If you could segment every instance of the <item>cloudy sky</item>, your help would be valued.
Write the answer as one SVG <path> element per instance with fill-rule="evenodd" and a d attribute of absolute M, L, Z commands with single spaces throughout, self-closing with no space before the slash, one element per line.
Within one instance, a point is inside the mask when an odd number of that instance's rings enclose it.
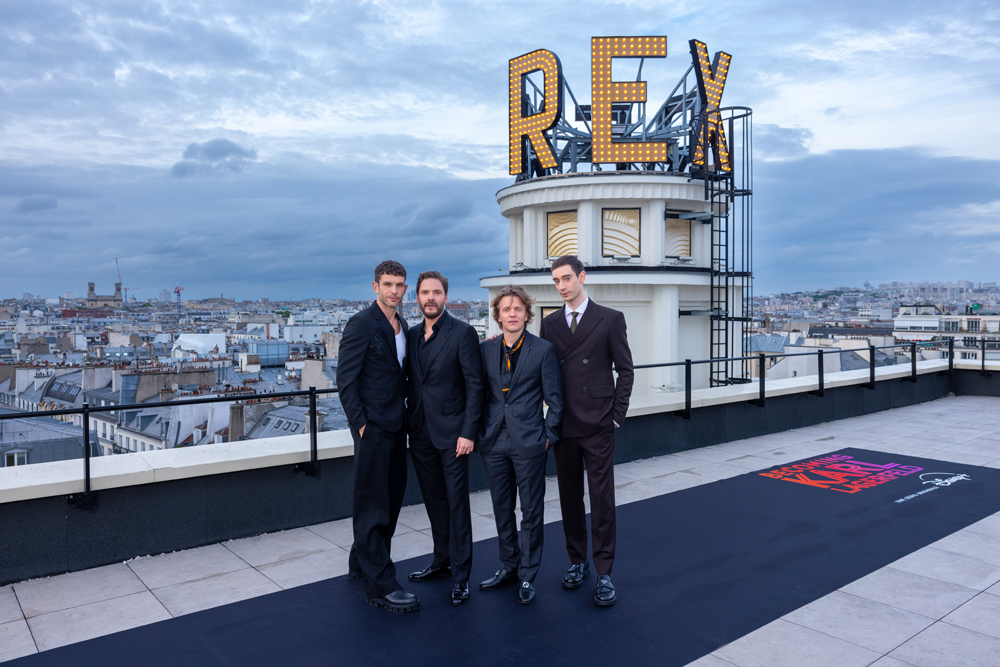
<path fill-rule="evenodd" d="M 1000 128 L 1000 9 L 995 2 L 853 2 L 688 2 L 436 2 L 253 0 L 234 2 L 164 2 L 128 0 L 68 2 L 0 2 L 0 295 L 84 293 L 88 280 L 110 293 L 118 257 L 125 285 L 146 299 L 179 283 L 189 298 L 218 295 L 252 298 L 359 297 L 367 295 L 370 268 L 385 256 L 402 260 L 413 273 L 437 267 L 452 279 L 454 297 L 482 297 L 477 281 L 507 263 L 507 226 L 493 195 L 512 180 L 505 174 L 507 59 L 539 47 L 559 54 L 567 79 L 579 97 L 589 99 L 589 37 L 598 34 L 667 35 L 669 56 L 644 67 L 651 102 L 662 100 L 690 62 L 685 43 L 693 37 L 734 55 L 723 103 L 753 107 L 755 139 L 755 269 L 758 293 L 894 280 L 997 280 L 1000 250 Z"/>

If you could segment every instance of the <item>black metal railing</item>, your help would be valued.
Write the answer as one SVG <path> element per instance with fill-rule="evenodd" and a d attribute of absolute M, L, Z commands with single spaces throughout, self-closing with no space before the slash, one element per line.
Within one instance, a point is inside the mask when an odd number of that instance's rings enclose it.
<path fill-rule="evenodd" d="M 718 362 L 739 362 L 758 361 L 759 368 L 758 375 L 758 397 L 747 402 L 762 407 L 766 406 L 766 381 L 767 359 L 792 357 L 817 356 L 818 380 L 818 390 L 806 392 L 811 395 L 821 397 L 825 396 L 824 373 L 824 355 L 854 352 L 854 349 L 822 348 L 814 352 L 772 353 L 774 354 L 758 353 L 753 355 L 721 359 L 695 360 L 687 359 L 681 362 L 671 362 L 635 365 L 634 369 L 666 368 L 684 366 L 684 380 L 685 408 L 672 414 L 691 420 L 692 408 L 692 365 Z M 911 365 L 910 375 L 902 379 L 912 382 L 917 382 L 917 370 L 916 353 L 918 347 L 940 349 L 945 341 L 925 341 L 890 344 L 882 346 L 868 345 L 869 361 L 869 381 L 858 387 L 875 390 L 876 350 L 910 347 Z M 947 373 L 952 375 L 954 368 L 954 340 L 950 338 L 947 342 L 949 364 Z M 982 374 L 988 374 L 985 368 L 985 350 L 983 353 Z"/>
<path fill-rule="evenodd" d="M 50 416 L 82 415 L 84 462 L 84 493 L 70 495 L 68 500 L 79 507 L 89 509 L 96 507 L 97 495 L 91 485 L 90 413 L 119 412 L 157 407 L 167 407 L 267 399 L 309 397 L 310 443 L 310 461 L 293 465 L 293 470 L 315 478 L 320 475 L 317 440 L 318 415 L 316 402 L 318 394 L 338 393 L 338 388 L 322 389 L 310 388 L 306 390 L 252 395 L 241 394 L 122 405 L 91 406 L 86 402 L 79 408 L 0 414 L 0 420 Z M 856 351 L 851 349 L 821 348 L 814 352 L 764 353 L 721 359 L 708 359 L 634 365 L 635 370 L 658 368 L 684 367 L 684 409 L 671 413 L 689 420 L 692 416 L 693 366 L 723 362 L 744 363 L 757 360 L 759 381 L 757 397 L 746 402 L 763 408 L 766 404 L 767 359 L 816 356 L 818 372 L 818 389 L 806 393 L 823 398 L 825 394 L 824 355 Z M 869 381 L 858 386 L 867 389 L 875 389 L 876 350 L 909 347 L 911 359 L 910 374 L 901 380 L 917 382 L 916 354 L 919 347 L 939 349 L 944 346 L 944 341 L 923 341 L 877 346 L 869 345 Z M 947 341 L 948 357 L 948 375 L 954 371 L 954 338 Z M 983 353 L 982 374 L 989 374 L 985 367 L 985 343 Z"/>
<path fill-rule="evenodd" d="M 90 414 L 97 412 L 115 412 L 153 408 L 266 399 L 309 397 L 310 443 L 310 460 L 293 466 L 294 472 L 303 472 L 308 476 L 317 477 L 321 474 L 318 459 L 317 431 L 318 421 L 316 400 L 318 394 L 334 393 L 338 392 L 338 388 L 322 389 L 309 386 L 309 390 L 250 395 L 244 394 L 173 400 L 165 402 L 153 402 L 121 405 L 91 406 L 86 402 L 79 408 L 0 414 L 0 421 L 11 419 L 49 416 L 53 417 L 60 416 L 82 415 L 84 478 L 84 493 L 70 495 L 68 500 L 79 507 L 90 510 L 96 506 L 97 496 L 91 486 L 91 469 Z"/>

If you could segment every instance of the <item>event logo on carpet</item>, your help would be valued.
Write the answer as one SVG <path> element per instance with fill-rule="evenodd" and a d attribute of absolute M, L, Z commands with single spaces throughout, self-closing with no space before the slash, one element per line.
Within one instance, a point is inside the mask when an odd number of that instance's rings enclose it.
<path fill-rule="evenodd" d="M 851 456 L 831 454 L 825 456 L 759 473 L 761 476 L 809 486 L 817 488 L 851 494 L 890 482 L 896 479 L 921 472 L 925 468 L 891 463 L 880 464 L 860 461 Z"/>

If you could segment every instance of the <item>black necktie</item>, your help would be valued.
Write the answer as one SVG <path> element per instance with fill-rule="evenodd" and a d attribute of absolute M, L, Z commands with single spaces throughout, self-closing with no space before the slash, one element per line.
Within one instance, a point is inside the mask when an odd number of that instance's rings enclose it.
<path fill-rule="evenodd" d="M 572 321 L 570 325 L 570 329 L 572 333 L 575 333 L 577 327 L 577 323 L 578 311 L 572 311 L 571 313 Z"/>

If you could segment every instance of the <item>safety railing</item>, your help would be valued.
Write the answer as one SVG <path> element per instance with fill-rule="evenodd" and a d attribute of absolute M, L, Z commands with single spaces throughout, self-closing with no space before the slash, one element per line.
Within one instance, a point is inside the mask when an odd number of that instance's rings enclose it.
<path fill-rule="evenodd" d="M 862 349 L 820 348 L 815 351 L 803 352 L 760 353 L 753 355 L 721 359 L 699 360 L 686 359 L 685 361 L 635 365 L 633 369 L 684 367 L 684 408 L 672 414 L 687 419 L 691 419 L 692 411 L 692 368 L 696 365 L 720 362 L 740 362 L 757 361 L 759 366 L 758 377 L 758 398 L 752 399 L 750 403 L 762 407 L 766 404 L 766 385 L 767 359 L 794 357 L 817 357 L 818 389 L 807 393 L 819 397 L 825 396 L 824 373 L 824 355 L 852 352 Z M 869 381 L 859 386 L 868 389 L 875 389 L 876 367 L 876 351 L 885 349 L 910 348 L 911 371 L 906 381 L 917 382 L 917 351 L 920 347 L 938 349 L 944 346 L 944 341 L 912 341 L 880 346 L 868 345 L 867 349 L 869 357 Z M 947 343 L 949 365 L 948 374 L 954 373 L 954 339 L 949 339 Z M 985 342 L 981 353 L 982 361 L 982 375 L 988 375 L 985 364 Z"/>
<path fill-rule="evenodd" d="M 318 420 L 316 401 L 318 395 L 338 392 L 338 388 L 322 389 L 311 387 L 305 390 L 255 395 L 223 396 L 178 399 L 165 402 L 153 402 L 119 405 L 91 406 L 85 402 L 81 408 L 72 408 L 31 412 L 15 412 L 0 414 L 0 420 L 78 415 L 82 416 L 83 438 L 84 493 L 69 495 L 69 501 L 81 508 L 90 509 L 96 507 L 97 495 L 91 484 L 91 440 L 90 417 L 91 413 L 116 412 L 154 408 L 244 401 L 265 398 L 269 400 L 285 398 L 309 397 L 310 443 L 310 458 L 307 462 L 295 464 L 294 470 L 314 478 L 320 475 L 317 440 Z M 635 365 L 635 369 L 684 367 L 684 408 L 671 414 L 687 419 L 692 417 L 693 366 L 722 362 L 758 362 L 758 397 L 748 402 L 761 407 L 766 405 L 767 360 L 777 358 L 816 356 L 818 371 L 818 388 L 808 394 L 824 397 L 824 358 L 826 354 L 838 354 L 857 351 L 857 349 L 822 348 L 815 351 L 799 352 L 762 353 L 724 359 L 708 359 Z M 877 346 L 869 345 L 867 349 L 869 356 L 869 380 L 859 387 L 875 389 L 876 350 L 908 348 L 911 360 L 910 374 L 905 380 L 917 382 L 917 352 L 919 348 L 943 348 L 945 341 L 923 341 Z M 948 374 L 953 373 L 955 354 L 953 338 L 947 341 L 948 356 Z M 982 352 L 982 374 L 987 376 L 984 341 Z"/>
<path fill-rule="evenodd" d="M 97 497 L 91 486 L 91 440 L 90 417 L 92 413 L 129 411 L 161 407 L 208 404 L 251 400 L 265 398 L 269 400 L 284 398 L 309 397 L 310 445 L 310 461 L 294 465 L 295 472 L 301 472 L 308 476 L 319 477 L 320 473 L 317 438 L 318 420 L 316 400 L 318 395 L 338 392 L 338 388 L 318 389 L 312 386 L 305 390 L 254 395 L 222 396 L 173 400 L 165 402 L 151 402 L 119 405 L 91 406 L 86 402 L 79 408 L 73 408 L 28 412 L 16 412 L 0 414 L 0 421 L 4 420 L 51 416 L 51 417 L 81 415 L 83 434 L 84 493 L 70 495 L 68 499 L 71 503 L 85 509 L 93 509 L 96 505 Z"/>

